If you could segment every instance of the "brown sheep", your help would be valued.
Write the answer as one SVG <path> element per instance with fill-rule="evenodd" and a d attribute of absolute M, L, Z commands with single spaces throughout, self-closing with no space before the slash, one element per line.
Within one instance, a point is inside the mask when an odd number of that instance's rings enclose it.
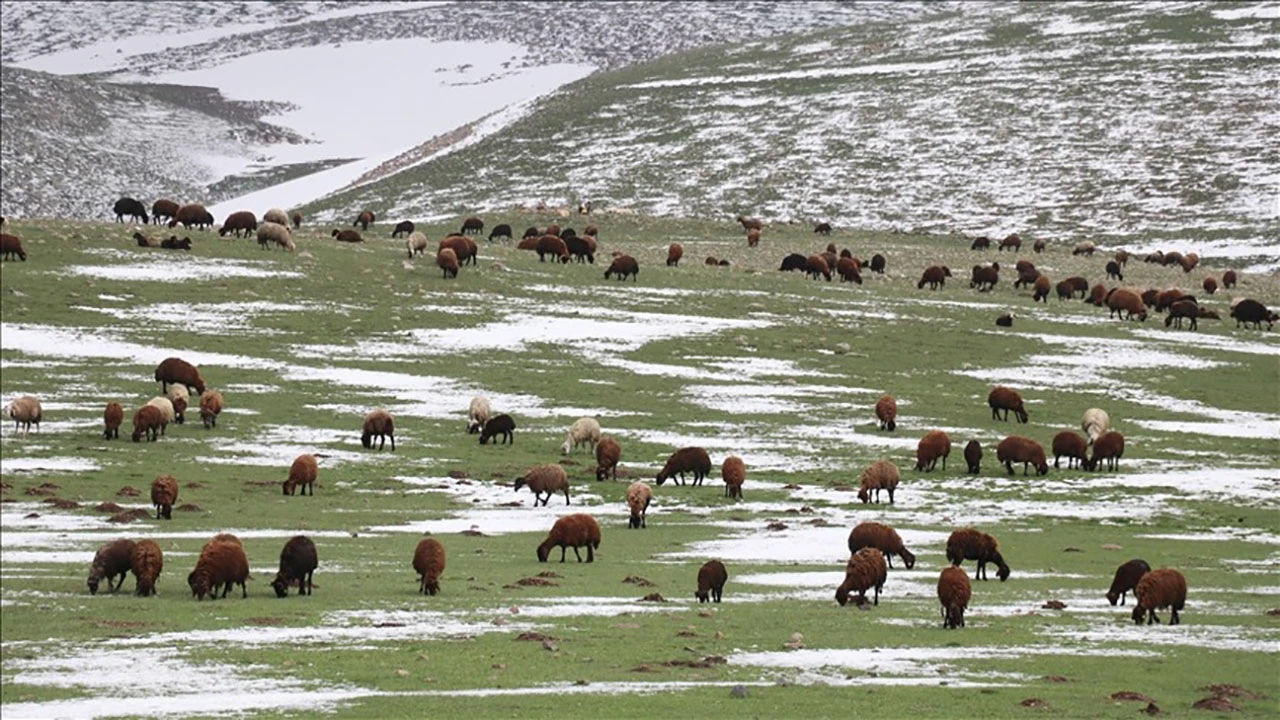
<path fill-rule="evenodd" d="M 937 594 L 942 607 L 942 612 L 944 623 L 944 629 L 952 629 L 964 627 L 964 614 L 971 598 L 971 585 L 967 574 L 960 568 L 953 566 L 948 566 L 942 570 L 937 586 Z"/>
<path fill-rule="evenodd" d="M 944 472 L 946 459 L 951 449 L 951 442 L 947 433 L 939 430 L 935 430 L 928 433 L 919 440 L 916 453 L 917 457 L 916 471 L 932 472 L 941 457 Z"/>
<path fill-rule="evenodd" d="M 1181 259 L 1178 264 L 1181 266 L 1185 273 L 1189 273 L 1198 265 L 1199 257 L 1196 253 L 1189 253 Z"/>
<path fill-rule="evenodd" d="M 215 223 L 213 217 L 201 203 L 190 203 L 181 206 L 173 218 L 168 224 L 169 229 L 181 224 L 188 229 L 194 226 L 204 230 L 210 227 Z"/>
<path fill-rule="evenodd" d="M 288 587 L 294 582 L 298 583 L 299 595 L 311 595 L 313 587 L 313 574 L 318 565 L 317 549 L 313 541 L 304 535 L 297 535 L 287 541 L 280 554 L 279 569 L 271 584 L 278 598 L 287 598 Z"/>
<path fill-rule="evenodd" d="M 300 485 L 303 495 L 314 495 L 314 487 L 318 474 L 318 464 L 316 456 L 311 454 L 302 454 L 295 459 L 290 468 L 288 477 L 283 483 L 283 495 L 293 496 Z"/>
<path fill-rule="evenodd" d="M 1049 294 L 1051 286 L 1051 282 L 1047 275 L 1041 274 L 1035 281 L 1033 287 L 1033 302 L 1038 301 L 1044 301 L 1047 305 L 1047 298 Z"/>
<path fill-rule="evenodd" d="M 1237 320 L 1237 329 L 1243 324 L 1247 329 L 1251 323 L 1255 329 L 1261 330 L 1261 323 L 1266 322 L 1268 331 L 1272 329 L 1274 323 L 1280 320 L 1280 315 L 1270 310 L 1260 302 L 1249 298 L 1233 300 L 1229 316 Z"/>
<path fill-rule="evenodd" d="M 547 234 L 539 238 L 535 246 L 535 250 L 539 257 L 540 262 L 545 262 L 546 255 L 549 255 L 563 263 L 567 263 L 571 260 L 566 243 L 559 236 Z"/>
<path fill-rule="evenodd" d="M 638 262 L 635 258 L 628 255 L 622 255 L 614 258 L 609 267 L 604 274 L 605 279 L 609 279 L 612 275 L 616 275 L 619 280 L 625 280 L 628 275 L 632 276 L 633 281 L 638 281 Z"/>
<path fill-rule="evenodd" d="M 718 266 L 719 260 L 713 256 L 709 256 L 705 259 L 704 264 L 710 266 Z"/>
<path fill-rule="evenodd" d="M 811 277 L 816 280 L 820 275 L 830 282 L 832 276 L 830 266 L 825 258 L 821 254 L 809 255 L 806 261 L 805 272 L 807 276 Z"/>
<path fill-rule="evenodd" d="M 228 215 L 218 233 L 219 237 L 224 237 L 229 233 L 234 232 L 235 236 L 238 238 L 258 229 L 258 223 L 257 218 L 253 212 L 247 211 L 238 211 Z"/>
<path fill-rule="evenodd" d="M 1180 624 L 1179 612 L 1185 605 L 1187 586 L 1185 577 L 1179 571 L 1168 568 L 1149 571 L 1141 577 L 1134 589 L 1136 605 L 1131 615 L 1135 623 L 1141 625 L 1145 616 L 1148 625 L 1160 622 L 1154 611 L 1166 607 L 1171 607 L 1170 625 Z"/>
<path fill-rule="evenodd" d="M 725 483 L 725 497 L 743 499 L 742 486 L 745 480 L 746 467 L 744 461 L 736 455 L 730 455 L 722 462 L 722 477 Z"/>
<path fill-rule="evenodd" d="M 970 249 L 973 250 L 982 250 L 989 249 L 991 240 L 988 236 L 979 236 L 973 240 Z"/>
<path fill-rule="evenodd" d="M 1038 254 L 1043 252 L 1046 247 L 1046 241 L 1042 239 L 1036 239 L 1033 244 L 1033 251 Z M 1093 250 L 1092 245 L 1087 252 L 1091 255 Z"/>
<path fill-rule="evenodd" d="M 986 563 L 993 563 L 997 566 L 999 579 L 1003 582 L 1010 576 L 1010 569 L 1000 553 L 997 540 L 992 536 L 972 528 L 964 528 L 953 532 L 949 537 L 946 546 L 946 559 L 955 566 L 961 565 L 964 560 L 975 560 L 977 564 L 974 579 L 987 580 Z"/>
<path fill-rule="evenodd" d="M 363 448 L 372 449 L 374 440 L 379 440 L 378 450 L 382 450 L 385 446 L 387 439 L 391 440 L 391 450 L 395 452 L 394 419 L 385 409 L 378 408 L 366 414 L 363 421 L 361 441 Z"/>
<path fill-rule="evenodd" d="M 629 486 L 626 492 L 626 499 L 630 510 L 629 529 L 641 529 L 647 527 L 647 511 L 652 499 L 652 490 L 647 484 L 641 481 L 636 481 Z"/>
<path fill-rule="evenodd" d="M 744 230 L 750 231 L 751 230 L 762 230 L 763 224 L 761 220 L 754 218 L 747 218 L 739 215 L 736 220 L 743 226 Z"/>
<path fill-rule="evenodd" d="M 1091 289 L 1089 297 L 1085 302 L 1100 307 L 1104 306 L 1109 291 L 1105 286 L 1099 283 L 1094 285 Z"/>
<path fill-rule="evenodd" d="M 1223 273 L 1222 280 L 1222 286 L 1227 289 L 1234 288 L 1237 282 L 1237 273 L 1233 270 L 1229 269 Z"/>
<path fill-rule="evenodd" d="M 996 325 L 1002 327 L 1011 327 L 1013 323 L 1013 314 L 1008 313 L 998 316 L 995 322 Z"/>
<path fill-rule="evenodd" d="M 432 538 L 427 538 L 420 541 L 416 547 L 413 562 L 414 571 L 420 576 L 420 592 L 425 595 L 435 595 L 440 591 L 439 579 L 446 565 L 446 556 L 444 547 L 440 542 Z"/>
<path fill-rule="evenodd" d="M 998 283 L 999 262 L 988 266 L 974 265 L 972 271 L 970 288 L 976 288 L 980 291 L 987 291 L 993 289 Z"/>
<path fill-rule="evenodd" d="M 874 462 L 862 472 L 860 480 L 860 489 L 858 493 L 858 499 L 864 503 L 871 502 L 871 491 L 875 491 L 875 502 L 880 503 L 880 493 L 882 489 L 888 491 L 890 504 L 894 503 L 894 494 L 900 478 L 899 470 L 893 463 L 887 460 L 882 459 Z"/>
<path fill-rule="evenodd" d="M 842 607 L 849 602 L 849 593 L 855 591 L 859 594 L 854 603 L 860 607 L 866 604 L 865 592 L 872 588 L 874 592 L 874 604 L 878 606 L 878 599 L 887 576 L 886 562 L 883 553 L 875 547 L 865 547 L 854 553 L 847 563 L 845 579 L 837 589 L 835 595 L 837 601 Z"/>
<path fill-rule="evenodd" d="M 599 230 L 597 225 L 593 224 L 586 226 L 583 232 L 584 236 L 592 237 L 594 238 L 598 236 Z"/>
<path fill-rule="evenodd" d="M 454 249 L 445 247 L 439 250 L 436 259 L 437 266 L 442 269 L 444 279 L 451 277 L 457 278 L 458 272 L 458 259 Z"/>
<path fill-rule="evenodd" d="M 838 262 L 839 258 L 834 249 L 835 248 L 834 244 L 831 244 L 826 251 L 818 254 L 824 261 L 828 270 L 834 273 Z"/>
<path fill-rule="evenodd" d="M 971 440 L 966 446 L 964 450 L 964 456 L 970 473 L 976 474 L 980 472 L 980 463 L 982 456 L 981 444 L 976 440 Z"/>
<path fill-rule="evenodd" d="M 177 357 L 170 357 L 162 361 L 157 367 L 154 374 L 154 380 L 162 383 L 162 393 L 167 392 L 169 384 L 181 384 L 187 387 L 190 392 L 198 395 L 204 392 L 206 387 L 198 369 L 193 365 Z"/>
<path fill-rule="evenodd" d="M 1163 252 L 1158 250 L 1145 256 L 1144 261 L 1145 263 L 1163 264 Z"/>
<path fill-rule="evenodd" d="M 889 567 L 892 568 L 892 555 L 899 555 L 904 563 L 907 569 L 914 568 L 915 555 L 905 548 L 903 541 L 895 529 L 879 522 L 867 521 L 859 524 L 853 528 L 848 538 L 848 546 L 852 555 L 865 547 L 875 547 L 883 553 Z"/>
<path fill-rule="evenodd" d="M 1154 308 L 1156 312 L 1161 313 L 1173 304 L 1178 301 L 1192 297 L 1178 288 L 1171 288 L 1158 293 Z"/>
<path fill-rule="evenodd" d="M 1189 329 L 1193 331 L 1197 329 L 1197 320 L 1200 315 L 1200 307 L 1194 299 L 1184 299 L 1174 303 L 1168 307 L 1169 312 L 1165 320 L 1165 327 L 1169 327 L 1176 324 L 1177 328 L 1182 328 L 1182 322 L 1183 318 L 1190 318 L 1190 324 Z"/>
<path fill-rule="evenodd" d="M 721 603 L 723 588 L 727 580 L 727 571 L 723 563 L 717 560 L 710 560 L 703 564 L 699 570 L 697 578 L 697 588 L 695 595 L 700 604 L 712 601 L 716 603 Z"/>
<path fill-rule="evenodd" d="M 596 457 L 597 461 L 596 474 L 597 481 L 601 481 L 611 473 L 613 481 L 617 479 L 617 467 L 621 454 L 621 448 L 618 442 L 610 437 L 602 437 L 596 447 Z"/>
<path fill-rule="evenodd" d="M 1172 251 L 1164 254 L 1161 263 L 1163 266 L 1167 266 L 1177 264 L 1181 264 L 1184 260 L 1184 256 L 1180 253 L 1176 251 Z"/>
<path fill-rule="evenodd" d="M 152 217 L 151 222 L 154 224 L 161 224 L 163 218 L 166 223 L 174 218 L 181 206 L 176 202 L 168 199 L 157 199 L 152 206 Z"/>
<path fill-rule="evenodd" d="M 369 226 L 375 222 L 376 217 L 373 212 L 366 210 L 359 213 L 355 221 L 353 222 L 352 227 L 361 226 L 362 230 L 367 232 Z"/>
<path fill-rule="evenodd" d="M 479 444 L 486 445 L 490 439 L 501 436 L 503 444 L 513 444 L 516 425 L 513 418 L 508 414 L 500 414 L 490 418 L 485 423 L 479 435 Z"/>
<path fill-rule="evenodd" d="M 1013 284 L 1015 289 L 1025 286 L 1032 286 L 1041 274 L 1039 270 L 1035 268 L 1031 262 L 1023 260 L 1018 260 L 1016 269 L 1018 277 Z"/>
<path fill-rule="evenodd" d="M 104 412 L 104 439 L 108 440 L 113 439 L 118 439 L 119 435 L 119 427 L 123 423 L 124 415 L 124 408 L 119 402 L 111 402 L 106 405 Z"/>
<path fill-rule="evenodd" d="M 291 219 L 294 230 L 300 229 L 301 224 L 303 218 L 300 212 L 295 212 L 292 214 Z"/>
<path fill-rule="evenodd" d="M 1158 299 L 1161 291 L 1157 289 L 1152 288 L 1144 291 L 1139 295 L 1141 297 L 1145 306 L 1149 308 L 1154 308 L 1158 302 Z"/>
<path fill-rule="evenodd" d="M 877 274 L 883 275 L 886 267 L 886 260 L 884 256 L 878 253 L 872 256 L 869 266 L 872 271 Z"/>
<path fill-rule="evenodd" d="M 1090 287 L 1086 279 L 1081 276 L 1072 276 L 1063 281 L 1069 283 L 1073 290 L 1079 292 L 1082 299 L 1088 296 Z"/>
<path fill-rule="evenodd" d="M 135 591 L 137 595 L 145 597 L 156 594 L 156 584 L 163 568 L 163 554 L 159 545 L 154 540 L 146 539 L 137 542 L 133 549 L 130 560 L 130 566 L 136 581 Z"/>
<path fill-rule="evenodd" d="M 597 247 L 596 241 L 588 236 L 579 237 L 575 235 L 568 235 L 562 238 L 571 257 L 579 263 L 586 262 L 590 264 L 594 264 L 594 258 Z M 709 258 L 712 262 L 706 264 L 716 264 L 715 258 Z"/>
<path fill-rule="evenodd" d="M 1113 258 L 1117 262 L 1122 266 L 1126 265 L 1128 260 L 1130 256 L 1128 252 L 1124 250 L 1117 250 L 1114 254 Z"/>
<path fill-rule="evenodd" d="M 1037 442 L 1026 437 L 1013 435 L 1007 437 L 997 445 L 997 462 L 1005 465 L 1008 474 L 1014 474 L 1012 463 L 1017 462 L 1024 462 L 1024 475 L 1028 474 L 1028 465 L 1033 465 L 1037 471 L 1037 475 L 1045 475 L 1049 471 L 1043 447 Z"/>
<path fill-rule="evenodd" d="M 700 486 L 712 467 L 712 463 L 706 450 L 700 447 L 686 447 L 678 450 L 669 457 L 661 471 L 656 476 L 655 481 L 660 487 L 668 478 L 674 478 L 678 475 L 677 483 L 683 486 L 686 472 L 694 473 L 692 484 Z"/>
<path fill-rule="evenodd" d="M 1007 421 L 1009 412 L 1013 411 L 1018 423 L 1028 423 L 1028 417 L 1023 400 L 1018 392 L 1005 386 L 996 386 L 989 392 L 988 403 L 992 412 L 992 419 Z M 1002 419 L 999 414 L 1002 409 L 1005 412 Z"/>
<path fill-rule="evenodd" d="M 9 260 L 15 255 L 22 261 L 26 261 L 27 255 L 22 246 L 20 238 L 14 235 L 5 233 L 0 235 L 0 259 Z"/>
<path fill-rule="evenodd" d="M 951 276 L 949 269 L 945 266 L 935 266 L 927 267 L 917 285 L 918 289 L 923 289 L 927 283 L 932 291 L 945 286 L 945 278 Z"/>
<path fill-rule="evenodd" d="M 683 249 L 681 243 L 672 243 L 668 249 L 668 255 L 666 261 L 666 266 L 677 266 L 683 254 Z"/>
<path fill-rule="evenodd" d="M 162 518 L 168 520 L 172 518 L 172 508 L 178 496 L 178 482 L 171 474 L 157 476 L 151 485 L 150 492 L 151 500 L 156 509 L 157 514 L 156 519 L 158 520 Z"/>
<path fill-rule="evenodd" d="M 360 243 L 365 241 L 358 231 L 347 229 L 340 230 L 335 228 L 330 234 L 339 242 L 354 243 Z"/>
<path fill-rule="evenodd" d="M 747 231 L 746 237 L 748 246 L 751 247 L 757 247 L 760 241 L 761 233 L 759 229 L 752 229 Z"/>
<path fill-rule="evenodd" d="M 1203 281 L 1203 288 L 1207 294 L 1212 295 L 1216 292 L 1218 284 L 1216 280 L 1212 277 L 1206 277 Z"/>
<path fill-rule="evenodd" d="M 832 226 L 827 222 L 822 222 L 815 225 L 814 230 L 814 234 L 830 235 L 832 231 Z"/>
<path fill-rule="evenodd" d="M 547 537 L 537 548 L 537 557 L 540 562 L 547 562 L 552 548 L 559 547 L 562 551 L 561 563 L 565 562 L 567 548 L 572 547 L 579 562 L 583 562 L 578 548 L 585 547 L 588 553 L 586 562 L 590 563 L 594 561 L 594 550 L 598 549 L 601 541 L 601 533 L 598 523 L 591 515 L 580 513 L 560 517 L 554 524 Z"/>
<path fill-rule="evenodd" d="M 1068 468 L 1074 468 L 1076 461 L 1083 468 L 1087 462 L 1088 450 L 1088 443 L 1086 439 L 1073 431 L 1063 431 L 1054 436 L 1052 443 L 1052 451 L 1055 457 L 1054 469 L 1060 469 L 1060 457 L 1067 456 L 1069 461 Z"/>
<path fill-rule="evenodd" d="M 1116 606 L 1118 601 L 1120 605 L 1125 605 L 1125 599 L 1128 592 L 1133 590 L 1144 575 L 1151 570 L 1150 565 L 1142 559 L 1133 559 L 1117 567 L 1113 581 L 1106 595 L 1109 602 L 1112 606 Z"/>
<path fill-rule="evenodd" d="M 896 422 L 897 406 L 896 399 L 890 395 L 884 395 L 877 402 L 875 408 L 875 413 L 879 423 L 879 430 L 886 430 L 891 432 L 896 430 Z"/>
<path fill-rule="evenodd" d="M 461 267 L 470 264 L 474 265 L 478 263 L 478 247 L 472 238 L 459 235 L 450 235 L 441 239 L 438 244 L 438 251 L 448 248 L 453 250 Z"/>
<path fill-rule="evenodd" d="M 472 216 L 465 219 L 461 227 L 460 232 L 464 234 L 479 234 L 483 231 L 484 223 L 481 218 Z"/>
<path fill-rule="evenodd" d="M 207 594 L 213 600 L 218 599 L 218 587 L 222 587 L 221 597 L 225 599 L 234 584 L 242 587 L 242 599 L 247 597 L 247 581 L 249 577 L 249 564 L 242 544 L 238 542 L 214 541 L 207 544 L 202 551 L 194 569 L 188 576 L 188 583 L 193 595 L 201 602 Z"/>
<path fill-rule="evenodd" d="M 203 425 L 205 429 L 216 427 L 217 417 L 223 409 L 223 399 L 221 393 L 216 390 L 210 389 L 200 394 L 200 414 Z"/>
<path fill-rule="evenodd" d="M 1124 452 L 1125 440 L 1123 435 L 1116 431 L 1108 431 L 1100 436 L 1093 444 L 1093 452 L 1084 469 L 1092 471 L 1097 469 L 1100 461 L 1106 461 L 1108 471 L 1118 470 L 1118 463 Z"/>
<path fill-rule="evenodd" d="M 1002 251 L 1007 248 L 1011 249 L 1015 252 L 1020 251 L 1021 243 L 1021 238 L 1016 234 L 1010 234 L 999 243 L 998 251 Z"/>
<path fill-rule="evenodd" d="M 562 466 L 558 464 L 544 464 L 529 469 L 525 474 L 514 481 L 514 488 L 517 492 L 523 487 L 527 485 L 535 496 L 535 507 L 541 504 L 546 506 L 553 494 L 563 492 L 566 499 L 566 505 L 570 505 L 569 483 L 567 474 Z M 545 493 L 546 498 L 540 497 Z"/>
<path fill-rule="evenodd" d="M 132 435 L 132 441 L 139 442 L 145 434 L 149 441 L 156 441 L 160 435 L 160 430 L 165 423 L 165 419 L 161 410 L 153 405 L 144 405 L 135 412 L 132 420 L 134 428 Z"/>
<path fill-rule="evenodd" d="M 86 585 L 92 595 L 97 593 L 101 579 L 105 578 L 108 583 L 108 591 L 114 593 L 122 586 L 131 568 L 131 559 L 136 542 L 126 539 L 118 539 L 99 548 L 91 565 Z M 118 581 L 114 580 L 118 575 Z"/>
<path fill-rule="evenodd" d="M 836 270 L 840 277 L 842 282 L 851 282 L 861 285 L 862 281 L 859 271 L 859 265 L 857 260 L 851 257 L 840 257 L 836 263 Z"/>

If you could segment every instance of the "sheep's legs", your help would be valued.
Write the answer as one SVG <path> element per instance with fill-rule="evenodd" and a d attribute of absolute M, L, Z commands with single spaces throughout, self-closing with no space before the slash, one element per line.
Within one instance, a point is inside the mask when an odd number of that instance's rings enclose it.
<path fill-rule="evenodd" d="M 569 491 L 566 486 L 564 492 L 566 499 L 566 506 L 571 504 L 570 500 Z M 551 494 L 548 492 L 548 501 Z"/>
<path fill-rule="evenodd" d="M 575 553 L 576 559 L 577 557 L 578 562 L 583 562 L 578 547 L 574 546 Z M 590 555 L 590 547 L 588 547 L 589 557 Z"/>
<path fill-rule="evenodd" d="M 1176 625 L 1180 624 L 1180 620 L 1177 608 L 1171 608 L 1171 616 L 1170 625 Z"/>
<path fill-rule="evenodd" d="M 591 564 L 594 560 L 593 546 L 590 544 L 587 545 L 588 557 L 587 562 Z"/>

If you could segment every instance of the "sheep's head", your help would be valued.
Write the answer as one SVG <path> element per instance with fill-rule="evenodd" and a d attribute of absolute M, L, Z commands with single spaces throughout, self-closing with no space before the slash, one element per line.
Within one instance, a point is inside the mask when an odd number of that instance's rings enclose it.
<path fill-rule="evenodd" d="M 709 602 L 709 594 L 708 590 L 699 589 L 695 593 L 695 597 L 698 599 L 699 603 L 704 603 Z"/>
<path fill-rule="evenodd" d="M 362 446 L 367 449 L 371 448 L 372 444 L 372 433 L 365 431 L 362 433 L 361 440 Z"/>
<path fill-rule="evenodd" d="M 518 491 L 522 488 L 526 486 L 527 482 L 526 478 L 520 477 L 515 480 L 514 485 L 514 490 Z"/>
<path fill-rule="evenodd" d="M 1120 598 L 1120 594 L 1113 591 L 1109 591 L 1105 594 L 1111 606 L 1116 606 Z"/>
<path fill-rule="evenodd" d="M 292 495 L 295 488 L 294 484 L 291 481 L 287 480 L 282 483 L 283 495 L 287 496 Z"/>
<path fill-rule="evenodd" d="M 566 440 L 561 447 L 562 454 L 566 455 L 570 453 L 571 449 L 571 440 Z"/>
<path fill-rule="evenodd" d="M 669 476 L 661 472 L 655 477 L 656 484 L 660 486 L 663 485 Z"/>
<path fill-rule="evenodd" d="M 1140 603 L 1138 604 L 1132 612 L 1131 616 L 1135 623 L 1135 624 L 1142 625 L 1145 612 Z"/>
<path fill-rule="evenodd" d="M 103 574 L 101 568 L 95 564 L 91 570 L 87 582 L 87 586 L 92 596 L 96 594 Z"/>
<path fill-rule="evenodd" d="M 1007 580 L 1011 572 L 1010 567 L 1002 560 L 1001 556 L 997 553 L 994 559 L 998 568 L 998 577 L 1002 582 Z"/>
<path fill-rule="evenodd" d="M 870 497 L 869 488 L 864 487 L 859 490 L 858 494 L 858 498 L 861 502 L 866 503 L 870 502 Z"/>
<path fill-rule="evenodd" d="M 899 553 L 905 565 L 906 569 L 912 569 L 914 566 L 916 558 L 914 554 L 904 548 Z"/>
<path fill-rule="evenodd" d="M 423 587 L 425 594 L 434 596 L 438 593 L 440 588 L 438 580 L 434 579 L 430 579 L 425 582 Z"/>
<path fill-rule="evenodd" d="M 140 427 L 134 429 L 131 437 L 134 442 L 140 442 L 143 431 Z"/>
<path fill-rule="evenodd" d="M 278 573 L 272 582 L 271 586 L 275 592 L 277 598 L 283 598 L 287 597 L 289 583 L 284 577 L 282 573 Z"/>
<path fill-rule="evenodd" d="M 632 514 L 630 515 L 629 522 L 629 529 L 639 529 L 642 527 L 641 522 L 642 519 L 640 515 L 633 510 Z"/>
<path fill-rule="evenodd" d="M 848 602 L 848 590 L 842 585 L 836 590 L 835 597 L 836 600 L 841 607 L 845 606 Z"/>
<path fill-rule="evenodd" d="M 1047 475 L 1048 469 L 1047 460 L 1037 464 L 1037 475 Z"/>
<path fill-rule="evenodd" d="M 538 546 L 536 550 L 537 558 L 539 562 L 547 562 L 551 548 L 550 542 L 545 542 Z"/>

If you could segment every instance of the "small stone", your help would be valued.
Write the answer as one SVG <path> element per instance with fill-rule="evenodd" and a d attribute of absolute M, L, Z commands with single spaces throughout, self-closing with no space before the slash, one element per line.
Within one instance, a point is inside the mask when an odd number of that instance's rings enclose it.
<path fill-rule="evenodd" d="M 740 684 L 734 686 L 730 691 L 730 698 L 743 699 L 747 697 L 747 688 Z"/>
<path fill-rule="evenodd" d="M 550 640 L 544 640 L 542 643 L 542 647 L 549 651 L 554 652 L 558 651 L 558 646 Z"/>

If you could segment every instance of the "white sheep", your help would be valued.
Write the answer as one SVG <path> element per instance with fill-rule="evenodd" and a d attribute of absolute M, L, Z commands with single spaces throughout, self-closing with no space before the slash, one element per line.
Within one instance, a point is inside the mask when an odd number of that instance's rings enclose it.
<path fill-rule="evenodd" d="M 468 434 L 478 434 L 492 416 L 492 411 L 488 399 L 483 396 L 476 396 L 471 399 L 469 410 L 469 415 Z"/>
<path fill-rule="evenodd" d="M 286 213 L 282 210 L 278 208 L 272 208 L 265 213 L 262 221 L 274 223 L 284 226 L 289 226 L 290 221 Z"/>
<path fill-rule="evenodd" d="M 15 421 L 15 431 L 20 426 L 25 437 L 33 423 L 38 431 L 42 416 L 41 402 L 35 396 L 23 396 L 11 402 L 5 409 L 8 416 Z"/>
<path fill-rule="evenodd" d="M 1085 411 L 1082 421 L 1082 428 L 1088 439 L 1088 445 L 1092 445 L 1099 436 L 1106 432 L 1109 426 L 1109 415 L 1105 411 L 1098 408 L 1091 408 Z"/>
<path fill-rule="evenodd" d="M 169 398 L 162 396 L 155 396 L 145 404 L 153 406 L 161 411 L 163 421 L 161 427 L 161 435 L 165 435 L 166 425 L 175 421 L 176 415 L 173 403 Z"/>
<path fill-rule="evenodd" d="M 289 228 L 285 225 L 273 222 L 264 222 L 259 228 L 257 232 L 257 239 L 260 245 L 265 249 L 270 242 L 274 242 L 280 246 L 292 252 L 296 251 L 296 245 L 292 240 Z"/>
<path fill-rule="evenodd" d="M 407 237 L 406 246 L 409 258 L 413 258 L 416 254 L 420 254 L 426 251 L 428 244 L 428 239 L 425 234 L 419 231 L 414 231 Z"/>
<path fill-rule="evenodd" d="M 561 448 L 563 454 L 568 454 L 582 444 L 589 444 L 592 452 L 599 441 L 601 436 L 601 426 L 595 418 L 589 417 L 581 417 L 571 425 L 566 439 Z"/>
<path fill-rule="evenodd" d="M 175 421 L 179 424 L 183 424 L 185 411 L 190 406 L 190 395 L 186 386 L 181 383 L 170 385 L 167 395 L 173 406 L 174 410 Z"/>

